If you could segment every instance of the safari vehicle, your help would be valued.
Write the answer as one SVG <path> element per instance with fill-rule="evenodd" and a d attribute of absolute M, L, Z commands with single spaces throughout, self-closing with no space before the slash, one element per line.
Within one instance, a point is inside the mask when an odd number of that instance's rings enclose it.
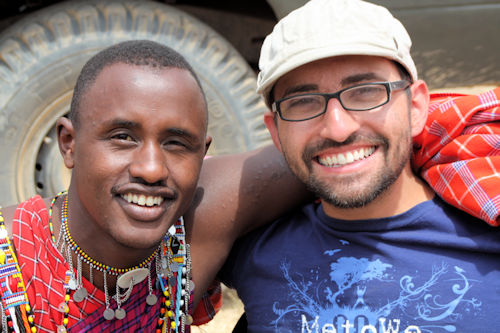
<path fill-rule="evenodd" d="M 74 84 L 78 74 L 85 61 L 99 50 L 114 43 L 130 39 L 150 39 L 169 45 L 185 56 L 199 75 L 208 99 L 210 117 L 209 134 L 214 138 L 210 154 L 222 154 L 255 148 L 270 141 L 261 118 L 266 106 L 255 92 L 255 77 L 260 47 L 264 38 L 279 18 L 307 0 L 242 0 L 238 1 L 168 0 L 159 1 L 143 0 L 71 0 L 67 1 L 47 0 L 0 0 L 0 155 L 2 159 L 0 166 L 0 205 L 9 205 L 36 194 L 49 196 L 68 186 L 69 172 L 64 167 L 57 148 L 54 127 L 56 119 L 68 112 Z M 497 85 L 500 80 L 500 18 L 500 1 L 484 0 L 372 0 L 391 9 L 403 22 L 409 31 L 414 43 L 413 54 L 421 76 L 434 88 L 481 85 Z"/>

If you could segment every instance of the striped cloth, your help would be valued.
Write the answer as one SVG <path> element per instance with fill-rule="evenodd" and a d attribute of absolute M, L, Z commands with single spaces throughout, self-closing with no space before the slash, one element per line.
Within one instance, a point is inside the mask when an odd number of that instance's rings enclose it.
<path fill-rule="evenodd" d="M 424 132 L 414 140 L 415 146 L 413 157 L 413 167 L 432 187 L 438 195 L 450 204 L 463 210 L 485 221 L 493 226 L 499 226 L 500 194 L 500 87 L 493 90 L 477 95 L 441 94 L 432 94 L 428 120 Z"/>
<path fill-rule="evenodd" d="M 65 290 L 63 285 L 66 271 L 69 269 L 69 265 L 52 243 L 48 223 L 48 212 L 42 199 L 37 196 L 20 204 L 15 213 L 13 223 L 13 241 L 18 255 L 18 259 L 26 286 L 28 298 L 34 313 L 37 332 L 57 332 L 57 326 L 62 324 L 63 313 L 58 310 L 58 306 L 64 301 Z M 92 286 L 88 281 L 84 280 L 84 285 L 89 293 L 89 297 L 78 305 L 71 301 L 69 305 L 69 327 L 99 308 L 104 304 L 104 297 L 103 292 Z"/>

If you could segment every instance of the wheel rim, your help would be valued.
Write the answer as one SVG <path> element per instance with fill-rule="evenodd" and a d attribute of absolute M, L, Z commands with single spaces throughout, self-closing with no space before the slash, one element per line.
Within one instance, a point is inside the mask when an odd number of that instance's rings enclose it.
<path fill-rule="evenodd" d="M 66 168 L 64 164 L 58 148 L 55 124 L 58 118 L 68 113 L 72 92 L 66 92 L 53 101 L 52 103 L 42 110 L 39 117 L 28 129 L 17 163 L 18 170 L 23 170 L 17 174 L 16 182 L 20 200 L 36 193 L 44 197 L 60 191 L 66 188 L 69 184 L 71 174 L 70 170 Z M 53 176 L 58 174 L 58 178 Z"/>

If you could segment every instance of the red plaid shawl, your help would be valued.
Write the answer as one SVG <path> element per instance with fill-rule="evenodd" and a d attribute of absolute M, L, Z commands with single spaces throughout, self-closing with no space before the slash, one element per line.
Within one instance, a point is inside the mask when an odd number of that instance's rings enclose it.
<path fill-rule="evenodd" d="M 414 140 L 416 146 L 413 157 L 413 166 L 420 174 L 445 201 L 481 219 L 494 226 L 500 225 L 499 213 L 500 208 L 500 87 L 478 95 L 432 94 L 428 120 L 424 132 Z"/>

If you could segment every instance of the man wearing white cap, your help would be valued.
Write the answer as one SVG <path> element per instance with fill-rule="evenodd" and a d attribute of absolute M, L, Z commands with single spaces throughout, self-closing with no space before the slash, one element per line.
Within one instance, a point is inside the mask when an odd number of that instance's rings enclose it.
<path fill-rule="evenodd" d="M 320 202 L 301 207 L 271 225 L 252 233 L 238 241 L 221 273 L 224 282 L 236 288 L 244 303 L 250 332 L 336 332 L 341 333 L 422 332 L 491 332 L 500 327 L 500 317 L 495 309 L 500 299 L 500 231 L 478 221 L 443 201 L 412 171 L 410 160 L 413 139 L 423 131 L 428 116 L 429 94 L 425 82 L 418 80 L 416 68 L 410 55 L 411 40 L 403 26 L 385 8 L 358 0 L 312 0 L 280 21 L 265 41 L 261 53 L 258 88 L 272 111 L 265 114 L 265 121 L 275 144 L 283 154 L 295 175 L 319 196 Z"/>

